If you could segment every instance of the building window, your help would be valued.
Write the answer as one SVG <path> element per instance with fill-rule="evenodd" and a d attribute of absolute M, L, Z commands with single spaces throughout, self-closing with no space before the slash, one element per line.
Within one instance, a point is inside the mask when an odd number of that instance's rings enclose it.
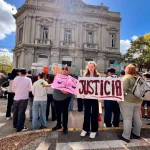
<path fill-rule="evenodd" d="M 93 32 L 92 31 L 88 31 L 88 33 L 87 42 L 91 44 L 92 42 L 93 44 Z"/>
<path fill-rule="evenodd" d="M 65 32 L 65 41 L 67 42 L 71 42 L 72 38 L 72 33 L 71 29 L 66 29 Z"/>
<path fill-rule="evenodd" d="M 116 35 L 115 33 L 110 33 L 110 47 L 115 47 Z"/>
<path fill-rule="evenodd" d="M 39 58 L 44 58 L 48 59 L 48 56 L 46 55 L 39 55 Z"/>
<path fill-rule="evenodd" d="M 44 39 L 48 39 L 48 27 L 46 26 L 42 26 L 42 31 L 41 29 L 42 34 L 41 32 L 41 38 Z"/>
<path fill-rule="evenodd" d="M 23 39 L 23 26 L 19 28 L 19 41 L 20 43 Z"/>

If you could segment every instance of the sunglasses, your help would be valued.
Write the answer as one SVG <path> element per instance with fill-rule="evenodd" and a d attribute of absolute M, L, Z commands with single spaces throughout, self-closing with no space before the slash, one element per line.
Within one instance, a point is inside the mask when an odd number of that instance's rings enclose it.
<path fill-rule="evenodd" d="M 68 68 L 62 68 L 62 70 L 64 70 L 68 71 Z"/>

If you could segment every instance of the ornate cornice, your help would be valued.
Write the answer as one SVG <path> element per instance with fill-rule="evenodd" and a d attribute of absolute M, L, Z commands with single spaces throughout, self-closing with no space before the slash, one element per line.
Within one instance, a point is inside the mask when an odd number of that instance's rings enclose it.
<path fill-rule="evenodd" d="M 18 11 L 16 15 L 13 16 L 16 18 L 26 10 L 31 11 L 29 12 L 33 12 L 29 14 L 32 15 L 30 14 L 34 15 L 35 14 L 36 16 L 35 12 L 37 11 L 52 12 L 56 14 L 54 17 L 58 17 L 60 16 L 61 18 L 61 15 L 64 15 L 69 13 L 71 15 L 83 16 L 84 18 L 84 16 L 93 17 L 103 18 L 103 19 L 116 21 L 120 22 L 121 20 L 121 18 L 119 17 L 113 17 L 105 14 L 101 14 L 89 12 L 83 12 L 83 10 L 81 11 L 69 11 L 61 10 L 56 8 L 44 7 L 40 6 L 36 6 L 24 4 L 19 10 L 18 8 Z"/>

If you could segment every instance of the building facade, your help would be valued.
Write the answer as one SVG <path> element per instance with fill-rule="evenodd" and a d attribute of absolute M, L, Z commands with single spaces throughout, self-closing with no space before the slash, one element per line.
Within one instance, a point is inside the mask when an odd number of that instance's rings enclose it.
<path fill-rule="evenodd" d="M 30 69 L 33 62 L 41 63 L 45 66 L 48 66 L 51 62 L 63 64 L 67 64 L 68 66 L 77 67 L 81 70 L 84 70 L 86 65 L 88 61 L 94 61 L 97 63 L 99 71 L 105 71 L 112 64 L 113 64 L 120 55 L 120 21 L 121 23 L 120 13 L 116 12 L 110 12 L 108 7 L 104 7 L 102 3 L 101 6 L 95 6 L 86 4 L 81 0 L 26 0 L 25 4 L 22 6 L 14 16 L 16 20 L 16 44 L 13 50 L 14 55 L 14 67 Z"/>

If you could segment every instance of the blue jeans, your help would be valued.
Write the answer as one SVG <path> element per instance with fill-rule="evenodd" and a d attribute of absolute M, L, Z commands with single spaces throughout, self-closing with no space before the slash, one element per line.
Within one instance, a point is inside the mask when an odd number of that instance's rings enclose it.
<path fill-rule="evenodd" d="M 33 114 L 32 125 L 34 130 L 38 129 L 38 116 L 40 110 L 40 117 L 41 125 L 42 127 L 46 127 L 46 109 L 47 101 L 46 100 L 44 101 L 33 101 L 33 109 L 32 107 Z"/>
<path fill-rule="evenodd" d="M 29 120 L 32 121 L 32 112 L 33 102 L 33 98 L 29 97 L 29 107 L 30 105 L 29 112 Z"/>
<path fill-rule="evenodd" d="M 69 104 L 68 110 L 73 110 L 73 102 L 75 98 L 74 94 L 73 96 L 72 94 L 71 100 Z"/>

